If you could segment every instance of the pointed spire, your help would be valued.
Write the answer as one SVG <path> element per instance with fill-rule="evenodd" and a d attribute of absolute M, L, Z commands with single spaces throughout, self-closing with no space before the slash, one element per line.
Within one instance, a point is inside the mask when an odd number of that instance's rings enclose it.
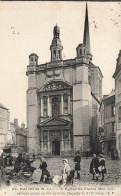
<path fill-rule="evenodd" d="M 89 25 L 88 14 L 88 9 L 87 4 L 86 2 L 86 6 L 85 17 L 85 23 L 84 30 L 83 43 L 86 47 L 87 51 L 87 55 L 91 55 L 90 41 L 89 29 Z"/>

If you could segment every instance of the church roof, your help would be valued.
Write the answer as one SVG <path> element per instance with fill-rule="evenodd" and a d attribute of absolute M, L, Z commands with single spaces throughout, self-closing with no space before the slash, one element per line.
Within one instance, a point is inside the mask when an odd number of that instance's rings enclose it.
<path fill-rule="evenodd" d="M 2 108 L 8 110 L 8 108 L 7 108 L 2 104 L 0 102 L 0 108 Z"/>
<path fill-rule="evenodd" d="M 94 67 L 95 68 L 96 67 L 90 60 L 89 65 L 90 67 Z"/>
<path fill-rule="evenodd" d="M 103 78 L 103 75 L 100 69 L 100 67 L 95 65 L 90 61 L 89 64 L 89 68 L 98 68 Z"/>
<path fill-rule="evenodd" d="M 54 38 L 52 41 L 52 45 L 55 46 L 62 46 L 61 40 L 58 38 Z"/>
<path fill-rule="evenodd" d="M 85 45 L 81 43 L 81 44 L 78 45 L 78 47 L 80 47 L 85 46 L 86 47 Z"/>
<path fill-rule="evenodd" d="M 54 26 L 54 31 L 60 32 L 60 29 L 58 25 L 57 27 L 57 23 L 55 27 Z"/>
<path fill-rule="evenodd" d="M 36 53 L 32 53 L 28 56 L 30 57 L 33 56 L 37 56 L 37 54 Z"/>

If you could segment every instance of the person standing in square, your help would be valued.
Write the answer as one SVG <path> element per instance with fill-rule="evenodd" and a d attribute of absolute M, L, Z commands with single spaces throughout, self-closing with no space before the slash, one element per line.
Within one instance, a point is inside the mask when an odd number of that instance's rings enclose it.
<path fill-rule="evenodd" d="M 93 176 L 92 180 L 95 180 L 96 177 L 96 182 L 98 180 L 98 176 L 99 172 L 98 168 L 99 166 L 99 161 L 95 153 L 94 152 L 93 157 L 90 164 L 90 173 L 94 175 Z"/>
<path fill-rule="evenodd" d="M 77 179 L 80 179 L 80 165 L 81 159 L 80 152 L 77 151 L 75 154 L 74 160 L 75 164 L 75 170 L 77 173 Z"/>

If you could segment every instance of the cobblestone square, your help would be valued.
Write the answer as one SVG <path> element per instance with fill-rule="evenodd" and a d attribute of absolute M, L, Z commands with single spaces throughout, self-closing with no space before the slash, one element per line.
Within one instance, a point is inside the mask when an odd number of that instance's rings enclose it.
<path fill-rule="evenodd" d="M 112 160 L 109 158 L 106 159 L 106 162 L 107 174 L 105 174 L 105 178 L 104 182 L 99 181 L 101 180 L 100 176 L 98 182 L 92 180 L 92 176 L 89 172 L 90 165 L 91 159 L 92 158 L 85 159 L 87 158 L 82 158 L 81 163 L 81 172 L 80 170 L 81 179 L 79 180 L 75 178 L 74 179 L 74 185 L 120 185 L 121 183 L 121 161 L 119 160 Z M 45 159 L 48 165 L 48 169 L 51 175 L 61 175 L 61 171 L 63 167 L 63 163 L 62 162 L 63 158 L 61 157 L 57 157 L 55 158 L 47 158 Z M 23 179 L 14 179 L 13 178 L 12 183 L 16 183 L 14 184 L 21 182 L 19 183 L 31 184 L 32 182 L 28 180 L 25 180 L 25 183 Z M 69 165 L 70 165 L 73 170 L 74 168 L 74 166 L 73 157 L 68 157 Z M 33 164 L 34 167 L 38 168 L 41 160 L 37 159 L 36 160 Z M 76 178 L 76 173 L 75 176 Z"/>
<path fill-rule="evenodd" d="M 74 183 L 79 184 L 83 184 L 81 183 L 88 184 L 96 184 L 96 183 L 108 185 L 113 184 L 121 184 L 121 161 L 119 160 L 112 160 L 109 158 L 106 159 L 106 163 L 107 173 L 105 176 L 105 180 L 104 182 L 100 182 L 100 178 L 99 177 L 99 182 L 96 182 L 92 180 L 92 176 L 89 172 L 90 165 L 91 159 L 92 158 L 85 159 L 87 158 L 82 158 L 81 163 L 81 168 L 80 175 L 81 173 L 81 178 L 80 180 L 74 179 Z M 46 159 L 46 160 L 48 164 L 48 170 L 50 171 L 51 175 L 57 174 L 61 174 L 61 171 L 63 166 L 62 162 L 63 158 L 48 158 L 50 159 Z M 67 158 L 72 169 L 74 169 L 74 166 L 73 157 L 68 157 L 70 158 Z"/>

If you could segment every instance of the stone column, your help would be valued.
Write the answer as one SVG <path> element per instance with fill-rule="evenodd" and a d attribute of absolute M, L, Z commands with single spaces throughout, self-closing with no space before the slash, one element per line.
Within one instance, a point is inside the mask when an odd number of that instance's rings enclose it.
<path fill-rule="evenodd" d="M 48 109 L 48 116 L 51 116 L 51 110 L 50 99 L 48 95 L 47 99 Z"/>
<path fill-rule="evenodd" d="M 43 152 L 43 131 L 41 131 L 41 152 Z"/>
<path fill-rule="evenodd" d="M 63 134 L 63 128 L 61 131 L 62 138 L 61 145 L 61 151 L 64 151 L 64 147 Z"/>
<path fill-rule="evenodd" d="M 60 50 L 60 59 L 62 59 L 62 50 Z"/>
<path fill-rule="evenodd" d="M 51 49 L 51 60 L 53 60 L 53 51 Z"/>
<path fill-rule="evenodd" d="M 41 97 L 41 116 L 43 116 L 43 97 Z"/>
<path fill-rule="evenodd" d="M 68 130 L 69 138 L 69 148 L 70 150 L 71 146 L 70 144 L 71 144 L 70 131 L 71 130 Z"/>
<path fill-rule="evenodd" d="M 50 152 L 50 141 L 49 134 L 49 130 L 48 132 L 48 152 Z"/>
<path fill-rule="evenodd" d="M 56 47 L 56 60 L 58 60 L 58 49 Z"/>
<path fill-rule="evenodd" d="M 70 95 L 68 95 L 68 114 L 70 114 Z"/>
<path fill-rule="evenodd" d="M 61 113 L 63 116 L 63 95 L 61 95 Z"/>

